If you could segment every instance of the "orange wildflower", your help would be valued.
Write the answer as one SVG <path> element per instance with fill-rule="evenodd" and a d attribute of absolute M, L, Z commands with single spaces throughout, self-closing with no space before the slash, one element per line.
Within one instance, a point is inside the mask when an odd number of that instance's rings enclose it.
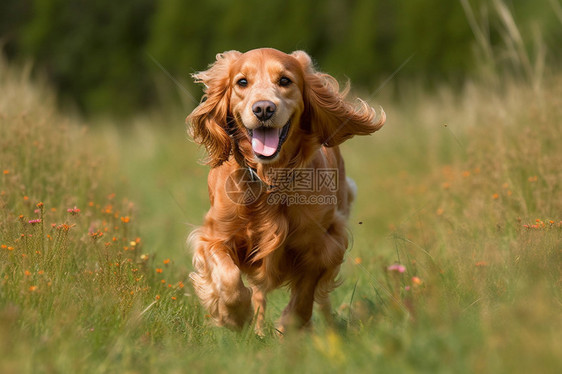
<path fill-rule="evenodd" d="M 419 277 L 415 276 L 413 277 L 412 278 L 412 283 L 415 285 L 421 285 L 423 282 Z"/>
<path fill-rule="evenodd" d="M 163 271 L 164 270 L 160 268 L 156 268 L 156 272 L 158 273 L 162 273 Z"/>

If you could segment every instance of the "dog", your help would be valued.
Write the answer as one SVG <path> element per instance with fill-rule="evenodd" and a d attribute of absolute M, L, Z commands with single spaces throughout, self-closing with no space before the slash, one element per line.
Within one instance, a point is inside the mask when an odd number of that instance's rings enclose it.
<path fill-rule="evenodd" d="M 208 177 L 210 208 L 201 227 L 192 232 L 188 240 L 194 251 L 193 263 L 194 271 L 189 275 L 195 291 L 201 302 L 217 325 L 239 330 L 253 319 L 256 333 L 263 336 L 267 293 L 282 286 L 290 288 L 290 300 L 279 319 L 278 330 L 281 334 L 290 329 L 301 329 L 309 326 L 315 300 L 329 324 L 332 320 L 329 295 L 340 283 L 338 275 L 348 244 L 348 231 L 346 225 L 355 192 L 354 182 L 345 176 L 344 163 L 338 145 L 356 135 L 368 135 L 380 129 L 387 118 L 382 108 L 379 116 L 365 101 L 359 100 L 356 106 L 346 100 L 349 84 L 341 93 L 338 83 L 332 76 L 316 71 L 308 54 L 302 50 L 287 54 L 268 47 L 246 52 L 230 51 L 218 54 L 208 70 L 193 74 L 195 82 L 204 84 L 204 95 L 200 103 L 186 119 L 191 137 L 206 149 L 208 156 L 205 161 L 211 167 Z"/>

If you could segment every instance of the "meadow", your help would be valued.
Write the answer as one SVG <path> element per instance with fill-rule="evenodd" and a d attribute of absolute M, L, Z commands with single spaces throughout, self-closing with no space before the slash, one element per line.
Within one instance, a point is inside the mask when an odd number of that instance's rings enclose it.
<path fill-rule="evenodd" d="M 274 332 L 275 321 L 289 298 L 284 289 L 271 294 L 265 338 L 257 338 L 250 327 L 239 334 L 213 326 L 195 298 L 188 280 L 192 257 L 184 241 L 191 229 L 201 222 L 208 205 L 206 182 L 207 168 L 197 162 L 203 154 L 186 135 L 184 120 L 190 108 L 169 108 L 128 119 L 116 126 L 114 118 L 89 122 L 57 109 L 54 93 L 37 79 L 31 79 L 28 67 L 15 67 L 0 61 L 0 303 L 0 369 L 1 373 L 101 372 L 424 372 L 557 373 L 562 371 L 562 147 L 562 74 L 547 72 L 540 80 L 501 74 L 494 80 L 473 80 L 458 92 L 446 85 L 430 94 L 406 81 L 397 93 L 387 92 L 371 98 L 374 105 L 382 105 L 389 118 L 384 128 L 372 137 L 354 138 L 342 146 L 348 174 L 358 183 L 359 193 L 349 225 L 353 241 L 342 269 L 343 284 L 331 296 L 339 325 L 331 329 L 315 313 L 312 332 L 290 334 L 281 339 Z"/>

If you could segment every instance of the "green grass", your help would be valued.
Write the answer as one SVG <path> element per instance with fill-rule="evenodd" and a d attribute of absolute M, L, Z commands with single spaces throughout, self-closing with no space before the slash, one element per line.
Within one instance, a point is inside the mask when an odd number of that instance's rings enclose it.
<path fill-rule="evenodd" d="M 206 183 L 207 168 L 197 163 L 201 154 L 185 134 L 184 112 L 178 110 L 136 118 L 118 128 L 110 120 L 89 125 L 55 110 L 53 93 L 28 78 L 27 71 L 0 64 L 0 73 L 0 195 L 0 371 L 4 373 L 39 372 L 435 372 L 531 372 L 561 372 L 562 240 L 562 151 L 559 145 L 562 134 L 562 75 L 552 74 L 540 88 L 511 79 L 498 86 L 475 82 L 459 93 L 445 88 L 432 96 L 416 90 L 398 100 L 379 99 L 389 118 L 384 128 L 372 137 L 354 138 L 343 146 L 347 169 L 360 188 L 350 223 L 353 243 L 342 269 L 344 284 L 332 294 L 340 328 L 331 331 L 316 314 L 314 332 L 293 334 L 281 340 L 271 331 L 288 298 L 284 289 L 272 294 L 267 315 L 269 333 L 261 340 L 248 329 L 238 334 L 211 325 L 187 281 L 191 257 L 184 240 L 193 226 L 199 224 L 208 206 Z M 406 266 L 404 274 L 387 270 L 394 262 Z M 77 215 L 67 211 L 75 207 L 81 210 Z"/>

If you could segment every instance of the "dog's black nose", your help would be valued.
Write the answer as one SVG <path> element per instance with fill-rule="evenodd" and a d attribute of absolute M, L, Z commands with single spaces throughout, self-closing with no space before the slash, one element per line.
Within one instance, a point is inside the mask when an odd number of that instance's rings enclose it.
<path fill-rule="evenodd" d="M 261 121 L 266 121 L 272 117 L 276 110 L 276 106 L 273 102 L 266 100 L 262 101 L 259 101 L 253 104 L 252 110 L 256 117 Z"/>

